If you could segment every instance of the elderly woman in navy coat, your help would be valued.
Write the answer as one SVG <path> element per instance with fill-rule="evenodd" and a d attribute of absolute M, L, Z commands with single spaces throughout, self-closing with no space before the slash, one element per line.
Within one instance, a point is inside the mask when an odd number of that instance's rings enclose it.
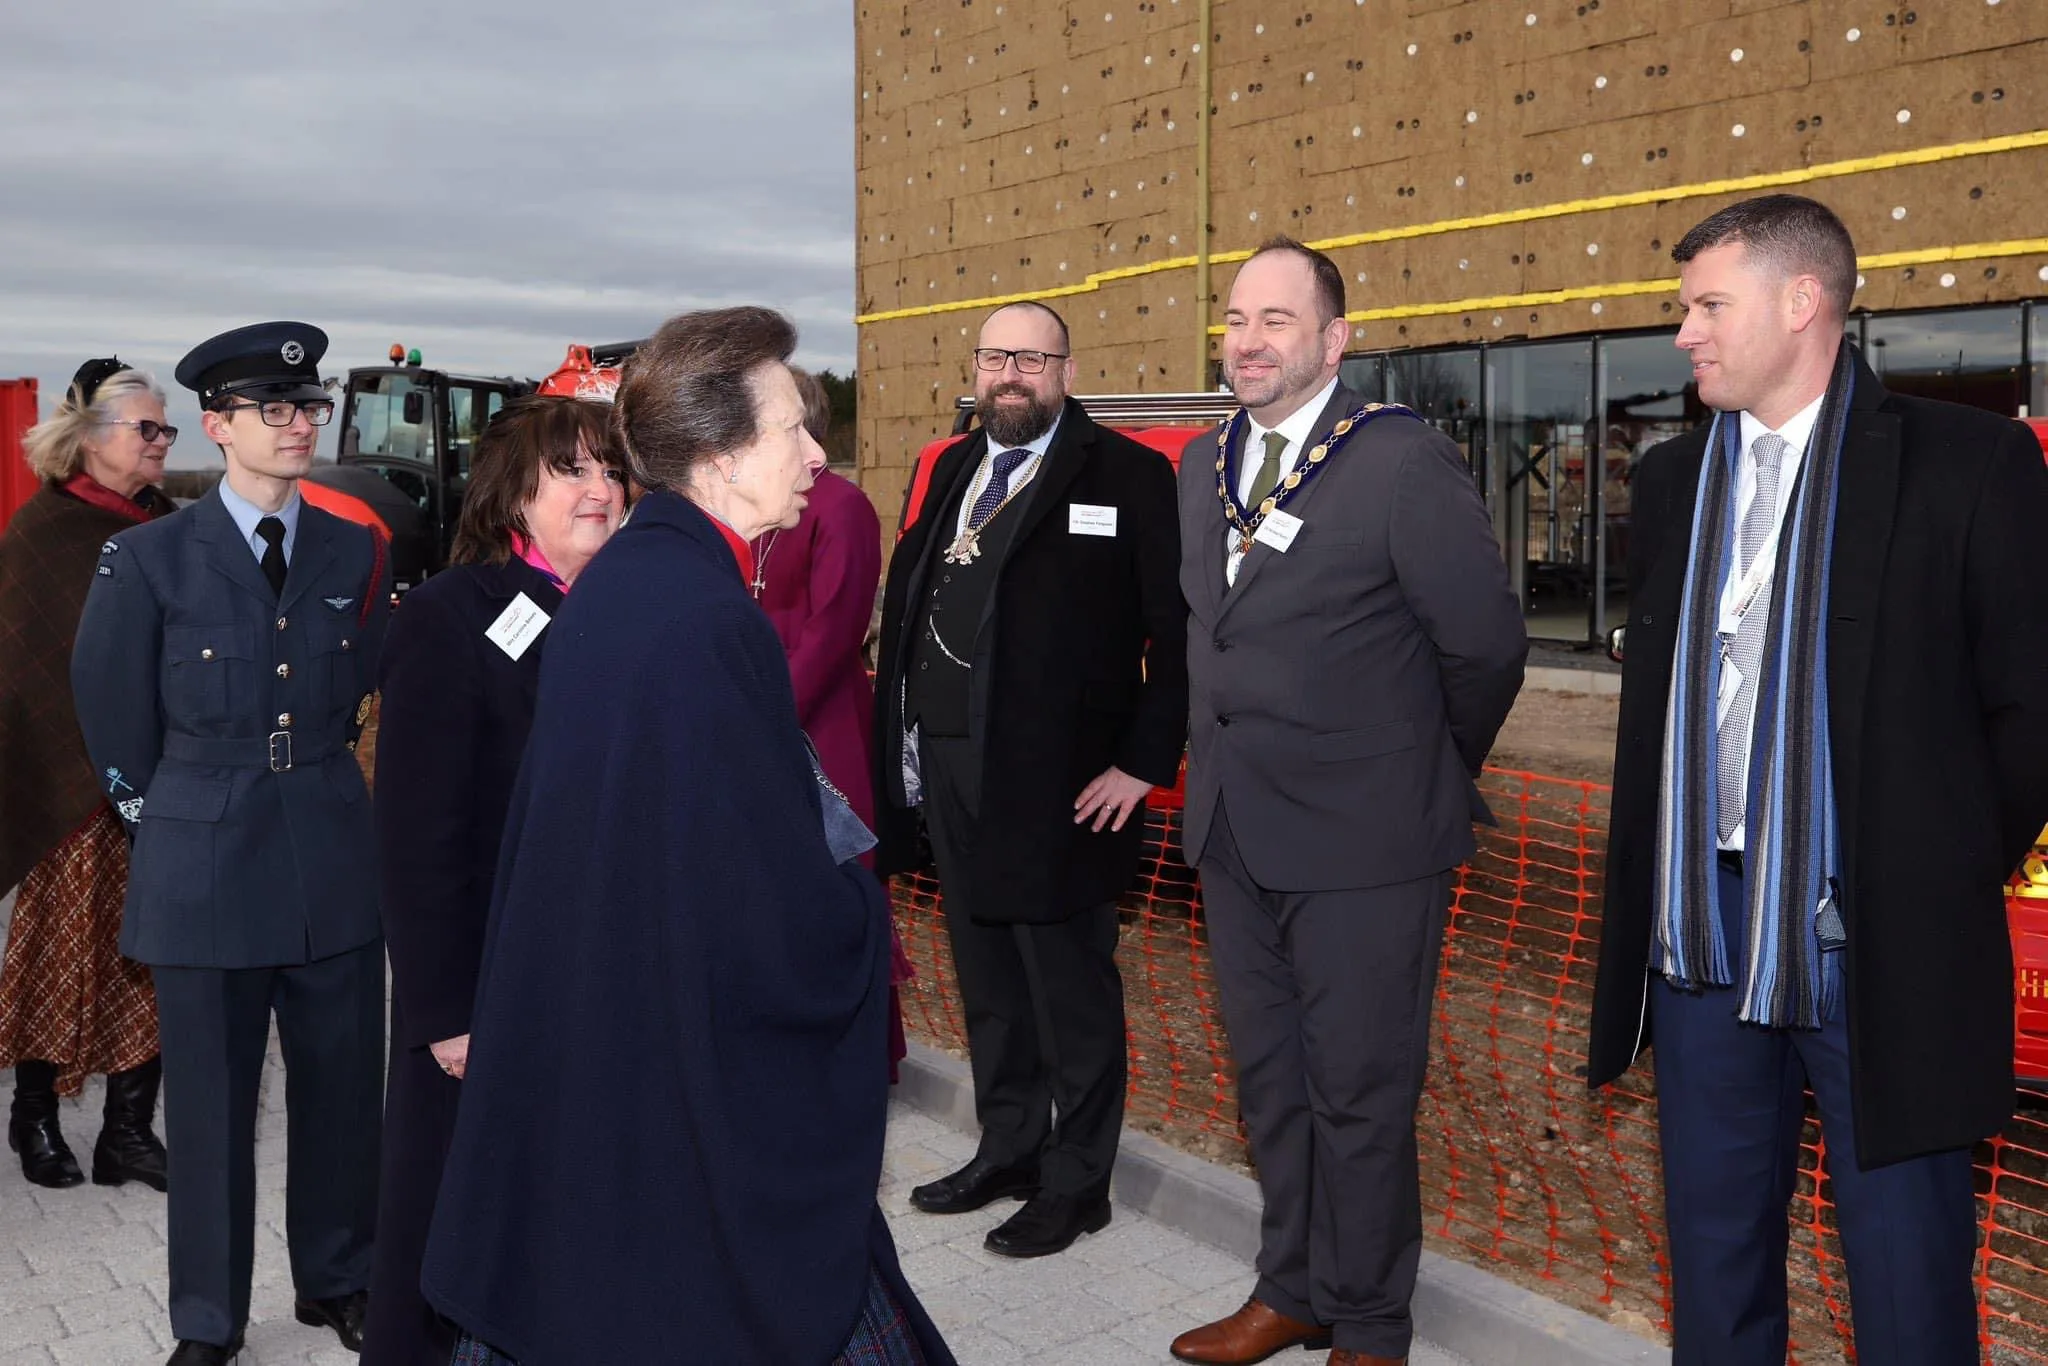
<path fill-rule="evenodd" d="M 766 308 L 733 308 L 672 318 L 627 364 L 613 417 L 635 481 L 649 490 L 562 608 L 542 674 L 532 737 L 508 815 L 457 1125 L 422 1277 L 427 1299 L 468 1332 L 456 1362 L 556 1366 L 699 1362 L 730 1366 L 951 1366 L 953 1359 L 906 1285 L 877 1198 L 884 1144 L 889 918 L 881 889 L 857 858 L 874 840 L 819 769 L 802 733 L 783 649 L 743 579 L 747 543 L 772 526 L 793 526 L 822 458 L 785 362 L 796 342 L 790 322 Z"/>
<path fill-rule="evenodd" d="M 412 592 L 395 615 L 383 655 L 375 804 L 381 856 L 383 921 L 392 970 L 391 1029 L 378 1234 L 363 1359 L 367 1366 L 447 1366 L 457 1334 L 428 1307 L 419 1290 L 420 1263 L 465 1071 L 472 1006 L 505 814 L 529 732 L 548 623 L 582 570 L 618 527 L 624 507 L 624 468 L 608 431 L 609 408 L 583 399 L 538 396 L 515 399 L 493 418 L 478 444 L 449 568 Z"/>

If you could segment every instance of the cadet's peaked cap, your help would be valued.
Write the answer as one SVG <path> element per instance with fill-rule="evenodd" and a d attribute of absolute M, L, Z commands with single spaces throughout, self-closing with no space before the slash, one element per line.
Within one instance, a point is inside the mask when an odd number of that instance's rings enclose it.
<path fill-rule="evenodd" d="M 190 351 L 178 364 L 174 374 L 181 385 L 197 392 L 202 408 L 230 395 L 243 394 L 258 400 L 303 400 L 329 397 L 319 382 L 318 364 L 328 347 L 328 338 L 321 329 L 301 322 L 279 321 L 241 327 L 209 339 Z"/>

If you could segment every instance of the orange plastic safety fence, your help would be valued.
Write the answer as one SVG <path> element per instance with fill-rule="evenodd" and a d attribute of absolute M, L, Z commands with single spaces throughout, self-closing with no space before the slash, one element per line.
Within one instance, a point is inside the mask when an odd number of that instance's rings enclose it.
<path fill-rule="evenodd" d="M 1426 1224 L 1433 1246 L 1651 1336 L 1668 1331 L 1670 1302 L 1652 1075 L 1647 1062 L 1598 1095 L 1586 1091 L 1583 1061 L 1598 943 L 1609 790 L 1600 785 L 1490 769 L 1481 784 L 1500 825 L 1480 832 L 1480 851 L 1459 873 L 1437 992 L 1429 1079 L 1418 1118 Z M 1129 1059 L 1128 1121 L 1188 1151 L 1249 1169 L 1196 879 L 1181 860 L 1178 809 L 1151 814 L 1144 870 L 1124 904 L 1120 961 L 1126 986 Z M 1977 1281 L 1986 1362 L 2048 1363 L 2048 1095 L 2021 1095 L 2021 1118 L 1976 1153 L 1981 1234 Z M 1793 1361 L 1803 1366 L 1851 1361 L 1849 1298 L 1817 1125 L 1809 1120 L 1790 1220 Z M 904 987 L 905 1024 L 913 1036 L 963 1054 L 966 1042 L 936 881 L 925 876 L 896 882 L 897 920 L 919 975 Z"/>

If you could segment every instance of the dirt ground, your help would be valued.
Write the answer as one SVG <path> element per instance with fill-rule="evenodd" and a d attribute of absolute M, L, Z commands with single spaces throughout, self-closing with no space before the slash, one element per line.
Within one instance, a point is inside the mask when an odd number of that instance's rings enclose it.
<path fill-rule="evenodd" d="M 1490 761 L 1492 766 L 1605 784 L 1611 781 L 1619 697 L 1524 689 L 1497 740 Z"/>

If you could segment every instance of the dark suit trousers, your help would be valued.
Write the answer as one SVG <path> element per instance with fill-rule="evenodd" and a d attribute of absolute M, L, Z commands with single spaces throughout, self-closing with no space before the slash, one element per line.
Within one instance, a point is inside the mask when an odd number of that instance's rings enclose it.
<path fill-rule="evenodd" d="M 953 872 L 972 861 L 975 823 L 965 778 L 974 765 L 968 741 L 923 737 L 920 754 L 925 810 L 943 891 L 946 918 L 969 1043 L 982 1155 L 1007 1165 L 1037 1157 L 1043 1190 L 1092 1198 L 1108 1191 L 1120 1133 L 1126 1075 L 1125 996 L 1115 960 L 1119 922 L 1114 904 L 1092 907 L 1052 924 L 977 924 L 965 899 L 954 894 L 963 881 Z"/>
<path fill-rule="evenodd" d="M 1958 1149 L 1864 1171 L 1855 1160 L 1846 1017 L 1841 1009 L 1818 1031 L 1763 1028 L 1738 1022 L 1739 994 L 1732 988 L 1687 993 L 1655 975 L 1649 997 L 1673 1282 L 1674 1366 L 1780 1366 L 1786 1360 L 1788 1204 L 1794 1194 L 1806 1085 L 1815 1093 L 1826 1143 L 1826 1163 L 1851 1293 L 1857 1360 L 1864 1366 L 1969 1366 L 1978 1361 L 1976 1306 L 1972 1280 L 1977 1228 L 1970 1153 Z M 1741 943 L 1743 881 L 1724 867 L 1719 888 L 1729 943 Z"/>
<path fill-rule="evenodd" d="M 176 1338 L 225 1345 L 248 1319 L 255 1230 L 254 1144 L 259 1090 L 274 1009 L 284 1061 L 288 1129 L 286 1226 L 293 1281 L 300 1298 L 331 1298 L 367 1288 L 375 1226 L 383 1040 L 384 956 L 379 942 L 301 966 L 249 969 L 155 967 L 164 1078 L 164 1114 L 169 1164 L 169 1309 Z"/>
<path fill-rule="evenodd" d="M 1336 1347 L 1395 1358 L 1406 1357 L 1413 1334 L 1410 1308 L 1423 1243 L 1415 1121 L 1427 1062 L 1431 1008 L 1451 888 L 1451 872 L 1380 887 L 1304 893 L 1278 892 L 1260 887 L 1244 867 L 1220 800 L 1199 867 L 1206 922 L 1246 1125 L 1264 1202 L 1256 1298 L 1291 1318 L 1331 1326 Z"/>
<path fill-rule="evenodd" d="M 392 995 L 392 1045 L 385 1102 L 380 1193 L 362 1366 L 447 1366 L 457 1344 L 458 1332 L 426 1303 L 420 1283 L 426 1241 L 455 1124 L 462 1083 L 443 1072 L 427 1047 L 400 1047 L 396 1041 L 408 1036 L 396 994 Z"/>

